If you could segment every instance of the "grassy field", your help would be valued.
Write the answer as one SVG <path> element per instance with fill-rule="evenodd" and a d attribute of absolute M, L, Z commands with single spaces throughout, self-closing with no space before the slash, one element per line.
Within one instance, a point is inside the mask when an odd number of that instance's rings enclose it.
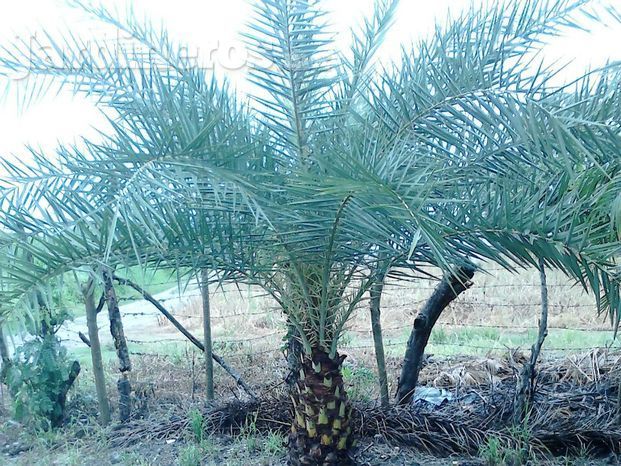
<path fill-rule="evenodd" d="M 173 271 L 161 270 L 151 270 L 144 272 L 137 267 L 119 270 L 118 269 L 117 274 L 138 283 L 151 293 L 155 294 L 168 289 L 177 285 L 177 278 Z M 74 278 L 72 277 L 65 277 L 62 285 L 53 290 L 54 300 L 56 305 L 67 310 L 72 317 L 84 316 L 84 308 L 82 295 Z M 128 287 L 117 287 L 117 294 L 122 302 L 142 299 L 139 293 Z M 83 274 L 77 276 L 80 283 L 86 282 L 87 277 Z M 96 294 L 98 297 L 102 290 L 97 290 Z"/>

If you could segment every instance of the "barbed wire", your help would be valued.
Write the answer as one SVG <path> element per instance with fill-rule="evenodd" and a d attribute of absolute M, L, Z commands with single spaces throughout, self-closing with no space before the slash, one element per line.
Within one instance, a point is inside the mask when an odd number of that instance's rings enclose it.
<path fill-rule="evenodd" d="M 200 293 L 196 294 L 186 294 L 168 297 L 161 298 L 157 298 L 157 296 L 154 296 L 155 299 L 160 302 L 166 302 L 174 300 L 183 301 L 189 299 L 202 297 Z M 120 297 L 116 300 L 120 302 L 125 302 L 129 301 L 130 302 L 143 301 L 143 297 L 139 295 L 135 297 Z"/>
<path fill-rule="evenodd" d="M 471 301 L 458 298 L 450 305 L 455 306 L 456 304 L 469 305 L 481 305 L 489 307 L 533 307 L 541 305 L 537 302 L 499 303 L 484 301 Z M 548 307 L 573 308 L 595 308 L 596 304 L 584 304 L 580 303 L 576 304 L 564 303 L 550 303 Z M 423 299 L 415 300 L 406 303 L 392 304 L 386 304 L 382 307 L 389 308 L 400 308 L 416 306 L 427 302 L 427 298 Z M 199 294 L 191 294 L 172 297 L 155 299 L 160 302 L 179 301 L 180 304 L 189 299 L 202 296 Z M 135 303 L 143 300 L 140 298 L 118 298 L 118 302 L 129 301 Z"/>
<path fill-rule="evenodd" d="M 508 308 L 517 307 L 528 307 L 539 308 L 540 303 L 493 303 L 482 301 L 463 301 L 457 300 L 448 307 L 453 307 L 457 304 L 473 305 L 478 305 L 491 308 L 496 307 L 504 307 Z M 263 311 L 235 313 L 223 315 L 212 315 L 211 319 L 225 319 L 239 317 L 243 317 L 262 316 L 278 312 L 278 308 L 274 307 Z M 428 300 L 416 300 L 408 303 L 396 304 L 386 304 L 382 306 L 385 310 L 413 307 L 426 302 Z M 549 303 L 549 307 L 556 308 L 596 308 L 596 305 L 582 304 Z M 162 315 L 158 311 L 154 310 L 149 312 L 141 311 L 121 311 L 122 316 L 158 316 Z M 196 319 L 203 317 L 198 314 L 185 314 L 173 313 L 175 317 L 181 318 Z M 161 302 L 166 300 L 158 300 Z M 495 327 L 503 327 L 499 325 Z"/>
<path fill-rule="evenodd" d="M 266 311 L 254 312 L 248 312 L 236 313 L 224 315 L 212 315 L 209 317 L 213 320 L 214 319 L 225 319 L 239 317 L 244 317 L 261 316 L 273 314 L 276 310 L 264 310 Z M 143 316 L 164 317 L 158 310 L 154 310 L 149 312 L 133 311 L 121 312 L 121 316 Z M 202 319 L 202 316 L 197 314 L 183 314 L 173 313 L 174 317 L 179 318 L 198 319 Z"/>
<path fill-rule="evenodd" d="M 479 284 L 475 282 L 474 287 L 480 289 L 516 288 L 540 288 L 541 285 L 537 283 L 529 283 L 489 284 L 485 283 Z M 165 302 L 175 300 L 180 300 L 196 298 L 200 298 L 202 294 L 198 293 L 186 294 L 186 293 L 173 296 L 156 299 L 161 302 Z M 144 286 L 151 287 L 156 286 L 171 285 L 171 289 L 162 291 L 165 292 L 178 287 L 176 282 L 159 282 L 157 283 L 150 283 Z M 575 288 L 580 289 L 580 284 L 550 284 L 548 288 Z M 141 296 L 138 294 L 135 296 L 118 297 L 119 302 L 126 301 L 133 302 L 142 300 Z M 432 291 L 437 288 L 434 286 L 424 285 L 426 286 L 415 286 L 416 291 Z M 257 294 L 245 297 L 250 299 L 261 297 L 267 297 L 267 295 L 258 293 Z M 488 269 L 488 271 L 497 271 L 505 269 Z M 196 291 L 196 287 L 190 287 L 191 291 Z M 399 287 L 394 285 L 393 290 Z M 530 303 L 526 303 L 522 305 L 530 305 Z"/>
<path fill-rule="evenodd" d="M 435 323 L 436 327 L 447 326 L 451 327 L 472 328 L 499 329 L 530 330 L 536 330 L 539 328 L 535 325 L 521 325 L 499 324 L 460 323 L 454 322 L 440 322 Z M 552 326 L 548 325 L 547 328 L 554 330 L 561 330 L 585 332 L 609 332 L 614 333 L 614 329 L 610 328 L 594 327 L 580 327 L 558 326 Z M 413 323 L 398 326 L 388 327 L 383 327 L 382 332 L 408 329 L 412 329 Z M 371 333 L 371 329 L 350 329 L 352 328 L 346 330 L 353 333 Z"/>
<path fill-rule="evenodd" d="M 518 345 L 514 346 L 504 345 L 476 345 L 468 343 L 457 342 L 445 343 L 438 343 L 430 342 L 428 346 L 435 347 L 455 347 L 480 350 L 481 351 L 511 351 L 526 347 L 524 345 Z M 605 350 L 613 348 L 620 348 L 610 345 L 598 345 L 594 346 L 585 346 L 565 347 L 553 346 L 545 348 L 547 351 L 568 352 L 580 352 L 591 351 L 600 349 Z M 276 352 L 282 352 L 282 347 L 274 347 L 253 351 L 227 352 L 221 355 L 226 358 L 231 358 L 255 356 Z M 340 351 L 345 352 L 353 350 L 370 349 L 374 348 L 374 344 L 363 344 L 361 345 L 346 345 L 341 347 Z M 406 346 L 407 340 L 394 342 L 385 342 L 384 346 L 389 347 Z M 144 343 L 156 343 L 153 341 L 145 341 Z M 160 353 L 152 353 L 156 355 L 160 355 Z M 162 342 L 167 342 L 167 339 Z"/>
<path fill-rule="evenodd" d="M 498 288 L 540 288 L 540 283 L 509 283 L 499 284 L 477 283 L 475 280 L 474 287 L 495 289 Z M 582 287 L 578 284 L 549 284 L 548 287 L 561 288 L 575 288 L 579 289 Z M 415 289 L 428 291 L 435 290 L 436 286 L 424 285 L 426 286 L 416 286 Z M 387 286 L 391 289 L 397 289 L 403 286 L 388 282 Z M 249 296 L 250 298 L 267 297 L 267 294 L 257 293 L 258 294 Z M 140 299 L 140 295 L 137 293 L 136 297 L 129 296 L 120 298 L 118 299 Z M 177 288 L 176 283 L 170 283 L 171 287 L 167 290 L 163 290 L 160 292 L 165 292 Z M 148 284 L 144 287 L 160 286 L 165 284 L 163 283 L 159 283 L 155 284 Z M 417 281 L 410 281 L 409 284 L 415 284 Z M 196 291 L 196 287 L 193 286 L 189 288 Z M 225 291 L 225 293 L 229 293 L 229 291 Z M 240 292 L 239 294 L 243 296 Z"/>
<path fill-rule="evenodd" d="M 214 337 L 214 348 L 221 352 L 224 358 L 251 358 L 284 351 L 282 345 L 277 347 L 269 346 L 269 340 L 284 335 L 284 330 L 276 330 L 269 333 L 240 338 Z M 502 295 L 493 295 L 493 289 L 510 289 L 517 290 L 542 287 L 539 283 L 475 283 L 474 289 L 483 290 L 483 299 L 478 299 L 472 296 L 459 296 L 449 307 L 457 310 L 461 306 L 472 306 L 485 309 L 540 308 L 540 301 L 528 302 L 523 298 L 520 302 L 513 303 L 505 301 L 493 302 Z M 440 348 L 451 348 L 484 352 L 510 351 L 519 348 L 529 348 L 531 344 L 525 342 L 519 345 L 511 343 L 504 344 L 501 340 L 478 344 L 465 341 L 435 342 L 429 341 L 429 347 L 436 351 Z M 170 338 L 127 338 L 131 354 L 138 356 L 171 357 L 165 350 L 145 351 L 151 345 L 169 344 L 173 345 L 184 344 L 188 347 L 194 349 L 190 341 L 184 338 L 174 336 Z M 444 327 L 465 329 L 472 328 L 524 331 L 536 331 L 538 327 L 536 323 L 530 325 L 523 323 L 516 324 L 441 321 L 436 324 L 438 328 Z M 281 317 L 278 308 L 269 306 L 257 311 L 239 312 L 228 314 L 211 315 L 211 319 L 215 321 L 239 318 L 262 317 L 266 316 Z M 610 345 L 562 346 L 544 346 L 544 350 L 548 352 L 578 353 L 620 347 L 618 342 L 611 341 Z M 415 315 L 418 308 L 428 301 L 427 297 L 404 302 L 391 303 L 389 298 L 382 305 L 383 310 L 404 309 L 404 315 Z M 399 332 L 412 329 L 412 321 L 403 324 L 383 327 L 385 347 L 405 347 L 408 340 L 387 338 L 391 332 Z M 168 294 L 161 298 L 155 298 L 162 303 L 177 301 L 180 307 L 187 306 L 189 300 L 202 297 L 195 287 L 187 287 L 187 293 L 180 292 L 174 295 Z M 549 325 L 547 329 L 561 331 L 614 333 L 613 328 L 605 328 L 600 325 L 590 327 L 586 324 L 573 326 L 557 325 Z M 596 304 L 550 302 L 549 309 L 596 309 Z M 365 342 L 366 338 L 359 344 L 343 345 L 339 350 L 347 352 L 374 350 L 374 344 Z M 151 316 L 155 318 L 166 320 L 156 309 L 152 311 L 120 311 L 123 317 Z M 203 316 L 197 313 L 186 312 L 172 314 L 177 318 L 201 321 Z M 557 289 L 580 288 L 578 284 L 548 284 L 549 291 Z M 437 287 L 429 285 L 429 281 L 421 281 L 422 285 L 414 287 L 418 291 L 433 291 Z M 371 335 L 371 329 L 351 328 L 346 331 L 356 334 Z M 142 301 L 142 296 L 120 297 L 119 301 L 136 303 Z M 171 285 L 171 288 L 179 288 L 177 282 L 148 283 L 148 287 Z M 264 294 L 238 293 L 246 299 L 265 298 Z M 69 337 L 60 340 L 83 345 L 85 341 Z M 491 272 L 506 270 L 501 268 L 486 269 Z M 368 308 L 366 301 L 359 309 Z M 145 302 L 145 307 L 152 306 Z"/>
<path fill-rule="evenodd" d="M 435 347 L 454 347 L 481 350 L 482 351 L 510 351 L 529 346 L 529 344 L 517 345 L 511 345 L 507 344 L 501 345 L 478 345 L 456 341 L 444 343 L 430 341 L 428 346 Z M 600 349 L 621 348 L 621 345 L 614 346 L 612 342 L 608 345 L 570 346 L 545 346 L 546 351 L 569 352 L 582 352 Z M 128 343 L 141 345 L 173 343 L 184 343 L 191 345 L 190 340 L 179 338 L 170 338 L 143 340 L 126 338 Z M 253 351 L 225 352 L 222 355 L 227 358 L 232 357 L 253 356 L 282 351 L 282 347 L 265 348 Z M 275 336 L 280 334 L 280 332 L 272 332 L 272 333 L 244 339 L 238 339 L 214 340 L 214 346 L 217 347 L 221 344 L 229 344 L 234 343 L 241 344 L 253 342 Z M 350 345 L 342 345 L 341 351 L 346 351 L 365 349 L 373 349 L 375 345 L 370 344 Z M 383 344 L 387 347 L 405 346 L 408 340 L 397 341 L 389 340 Z M 82 340 L 70 338 L 61 338 L 61 342 L 68 342 L 84 344 Z M 162 353 L 151 353 L 155 355 L 162 355 Z"/>

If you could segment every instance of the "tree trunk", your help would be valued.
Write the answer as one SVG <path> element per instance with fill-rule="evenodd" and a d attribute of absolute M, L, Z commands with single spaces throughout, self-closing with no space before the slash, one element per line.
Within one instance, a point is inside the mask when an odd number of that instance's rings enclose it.
<path fill-rule="evenodd" d="M 383 407 L 389 407 L 389 397 L 388 384 L 383 341 L 381 323 L 381 297 L 383 289 L 385 276 L 382 274 L 370 288 L 370 310 L 372 331 L 374 343 L 375 354 L 377 365 L 378 375 L 380 390 L 381 403 Z"/>
<path fill-rule="evenodd" d="M 7 372 L 11 364 L 11 360 L 9 354 L 8 348 L 5 340 L 3 330 L 3 328 L 0 324 L 0 360 L 2 365 L 0 369 L 0 383 L 3 383 Z"/>
<path fill-rule="evenodd" d="M 105 377 L 98 331 L 97 320 L 97 309 L 94 299 L 94 283 L 92 279 L 89 279 L 82 289 L 85 303 L 86 315 L 89 338 L 88 339 L 91 352 L 91 356 L 100 416 L 100 420 L 103 425 L 107 425 L 110 421 L 110 409 L 106 390 Z"/>
<path fill-rule="evenodd" d="M 36 294 L 37 305 L 39 310 L 40 326 L 40 335 L 43 337 L 54 334 L 54 323 L 52 317 L 45 299 L 42 292 L 37 289 L 35 294 Z"/>
<path fill-rule="evenodd" d="M 39 315 L 39 335 L 45 338 L 46 336 L 54 334 L 52 317 L 44 296 L 40 289 L 36 287 L 35 293 L 35 297 L 37 304 Z M 28 263 L 35 264 L 32 252 L 27 251 L 25 254 L 25 258 Z M 18 227 L 19 232 L 25 233 L 23 227 Z"/>
<path fill-rule="evenodd" d="M 129 379 L 129 374 L 131 367 L 127 342 L 124 333 L 117 297 L 113 286 L 111 272 L 105 269 L 103 275 L 104 287 L 104 291 L 108 308 L 110 324 L 110 331 L 113 338 L 116 351 L 119 362 L 120 377 L 117 382 L 117 387 L 119 394 L 119 417 L 121 422 L 125 422 L 129 420 L 131 413 L 131 387 Z"/>
<path fill-rule="evenodd" d="M 527 415 L 529 405 L 532 401 L 535 389 L 535 369 L 543 344 L 548 333 L 547 327 L 548 311 L 548 298 L 547 281 L 545 271 L 545 267 L 543 261 L 539 259 L 539 268 L 541 287 L 541 314 L 539 322 L 538 339 L 532 347 L 529 361 L 525 363 L 522 369 L 517 383 L 514 401 L 514 424 L 521 424 Z"/>
<path fill-rule="evenodd" d="M 301 362 L 300 374 L 295 386 L 291 391 L 294 413 L 289 442 L 289 464 L 293 466 L 348 465 L 353 463 L 348 453 L 352 443 L 350 420 L 351 408 L 347 400 L 341 370 L 342 363 L 346 356 L 331 357 L 321 349 L 313 348 L 311 357 L 304 355 Z"/>
<path fill-rule="evenodd" d="M 203 322 L 204 337 L 203 340 L 204 348 L 205 370 L 206 394 L 207 400 L 214 400 L 213 358 L 211 330 L 210 313 L 210 300 L 208 283 L 209 279 L 209 271 L 202 268 L 200 276 L 200 287 L 202 300 Z"/>
<path fill-rule="evenodd" d="M 413 328 L 407 344 L 404 360 L 398 386 L 397 399 L 399 404 L 406 404 L 410 402 L 417 384 L 425 349 L 434 326 L 444 309 L 464 291 L 468 289 L 471 285 L 470 279 L 474 276 L 475 268 L 468 265 L 458 267 L 449 277 L 445 277 L 438 285 L 414 321 Z"/>
<path fill-rule="evenodd" d="M 78 361 L 73 361 L 73 362 L 69 370 L 68 378 L 62 385 L 56 399 L 56 404 L 60 409 L 59 411 L 55 411 L 52 415 L 51 422 L 52 427 L 59 427 L 63 424 L 65 417 L 67 395 L 70 389 L 73 385 L 79 374 L 81 369 L 80 365 Z"/>

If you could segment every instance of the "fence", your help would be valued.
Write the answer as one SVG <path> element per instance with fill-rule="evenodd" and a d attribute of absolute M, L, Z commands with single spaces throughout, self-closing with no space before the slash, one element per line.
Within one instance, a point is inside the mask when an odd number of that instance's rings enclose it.
<path fill-rule="evenodd" d="M 429 343 L 429 352 L 436 354 L 479 354 L 504 352 L 517 348 L 528 349 L 534 341 L 540 309 L 538 276 L 536 271 L 526 271 L 514 276 L 494 268 L 490 274 L 475 278 L 473 287 L 461 295 L 445 312 L 436 326 Z M 253 290 L 230 299 L 237 291 L 217 292 L 212 299 L 212 322 L 215 347 L 224 357 L 232 359 L 281 353 L 283 344 L 284 324 L 279 311 L 269 299 Z M 549 273 L 550 316 L 549 323 L 550 336 L 544 347 L 545 354 L 557 353 L 584 352 L 599 348 L 615 348 L 619 346 L 611 326 L 597 316 L 594 297 L 587 295 L 561 275 Z M 405 346 L 415 315 L 434 289 L 434 283 L 416 280 L 404 286 L 394 283 L 386 289 L 382 305 L 384 344 L 389 355 L 398 358 Z M 165 355 L 172 345 L 183 345 L 188 343 L 146 303 L 138 310 L 134 301 L 131 309 L 121 308 L 131 351 L 139 355 Z M 181 293 L 170 293 L 157 298 L 163 305 L 171 304 L 171 313 L 195 334 L 201 330 L 200 295 L 198 291 L 190 288 Z M 372 352 L 373 347 L 366 303 L 363 302 L 344 335 L 341 351 L 354 355 Z M 77 345 L 82 344 L 75 331 L 64 335 L 62 339 Z M 131 301 L 130 297 L 120 299 L 124 302 Z M 160 287 L 167 283 L 152 283 Z M 133 322 L 143 322 L 143 328 Z"/>

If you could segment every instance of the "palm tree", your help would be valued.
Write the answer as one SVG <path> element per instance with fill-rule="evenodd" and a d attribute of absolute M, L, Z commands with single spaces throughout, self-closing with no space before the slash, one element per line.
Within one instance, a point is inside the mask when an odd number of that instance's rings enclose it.
<path fill-rule="evenodd" d="M 95 251 L 102 262 L 191 264 L 197 269 L 225 270 L 244 280 L 261 285 L 281 307 L 301 346 L 299 378 L 290 391 L 294 409 L 289 446 L 291 464 L 347 464 L 353 437 L 338 345 L 349 318 L 374 284 L 379 261 L 420 270 L 431 264 L 447 272 L 478 259 L 507 266 L 543 263 L 559 269 L 596 292 L 598 305 L 617 319 L 620 301 L 615 260 L 620 246 L 611 223 L 612 202 L 619 191 L 616 168 L 598 163 L 621 148 L 618 128 L 612 121 L 594 121 L 592 107 L 582 108 L 549 83 L 556 69 L 532 68 L 530 54 L 545 37 L 571 22 L 589 1 L 537 1 L 522 5 L 501 4 L 488 11 L 472 10 L 453 20 L 413 50 L 405 50 L 401 64 L 381 73 L 374 72 L 373 59 L 398 4 L 379 1 L 372 16 L 353 37 L 351 54 L 336 51 L 317 0 L 266 0 L 256 4 L 255 19 L 246 35 L 250 48 L 264 60 L 249 73 L 257 90 L 249 106 L 238 102 L 230 90 L 207 77 L 162 31 L 131 16 L 119 19 L 102 7 L 82 6 L 94 16 L 131 34 L 135 47 L 120 54 L 105 52 L 89 56 L 71 34 L 53 43 L 62 66 L 50 66 L 49 56 L 27 55 L 20 44 L 4 52 L 0 62 L 7 70 L 27 70 L 89 95 L 94 95 L 111 124 L 100 141 L 87 141 L 65 152 L 57 166 L 36 158 L 33 178 L 13 182 L 3 195 L 5 228 L 15 227 L 31 205 L 28 200 L 42 191 L 64 222 L 30 216 L 17 246 L 37 250 L 40 259 L 34 267 L 3 260 L 10 289 L 2 292 L 2 301 L 17 306 L 39 282 L 84 263 L 92 256 L 90 235 L 107 238 L 104 249 Z M 209 226 L 198 235 L 190 231 L 200 218 Z M 606 195 L 591 197 L 598 185 Z M 587 95 L 604 92 L 587 86 Z M 16 243 L 12 235 L 3 242 Z"/>

